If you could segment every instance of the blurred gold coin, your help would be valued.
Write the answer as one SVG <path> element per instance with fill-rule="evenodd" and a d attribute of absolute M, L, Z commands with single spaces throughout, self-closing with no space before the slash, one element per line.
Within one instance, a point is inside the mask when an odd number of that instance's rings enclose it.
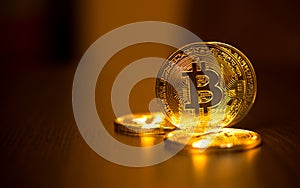
<path fill-rule="evenodd" d="M 169 56 L 162 66 L 158 74 L 156 84 L 156 95 L 169 121 L 176 126 L 182 129 L 190 129 L 192 133 L 194 128 L 198 132 L 204 133 L 210 130 L 234 125 L 246 115 L 254 102 L 256 94 L 256 78 L 254 70 L 250 62 L 245 55 L 235 48 L 227 44 L 216 42 L 199 42 L 187 45 L 179 49 Z"/>
<path fill-rule="evenodd" d="M 142 136 L 143 135 L 162 135 L 175 129 L 177 128 L 168 121 L 166 120 L 164 114 L 159 112 L 154 112 L 156 113 L 145 113 L 131 114 L 119 117 L 115 119 L 114 123 L 115 131 L 125 134 L 130 135 Z"/>
<path fill-rule="evenodd" d="M 176 130 L 169 133 L 165 136 L 166 145 L 169 147 L 181 145 L 186 145 L 184 148 L 191 152 L 202 152 L 206 150 L 220 151 L 237 150 L 245 150 L 253 148 L 257 146 L 261 143 L 261 138 L 259 134 L 255 132 L 241 129 L 227 128 L 222 128 L 213 132 L 208 132 L 205 134 L 196 133 L 192 133 L 181 130 Z"/>

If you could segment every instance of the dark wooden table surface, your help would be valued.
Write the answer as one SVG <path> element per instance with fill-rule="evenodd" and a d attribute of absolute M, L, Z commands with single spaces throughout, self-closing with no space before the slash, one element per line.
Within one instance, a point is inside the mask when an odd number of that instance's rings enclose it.
<path fill-rule="evenodd" d="M 72 65 L 28 68 L 9 68 L 1 70 L 1 107 L 0 156 L 1 176 L 0 187 L 300 187 L 300 113 L 299 66 L 286 66 L 278 62 L 272 67 L 264 67 L 262 62 L 255 62 L 258 81 L 258 96 L 255 104 L 246 118 L 236 126 L 256 131 L 260 133 L 263 139 L 262 145 L 256 149 L 240 152 L 226 152 L 195 155 L 180 153 L 163 163 L 153 166 L 140 168 L 126 167 L 111 163 L 98 155 L 88 146 L 80 134 L 74 119 L 72 108 L 72 83 L 76 67 Z M 141 138 L 113 135 L 134 142 L 139 142 Z M 152 138 L 156 141 L 162 138 Z"/>

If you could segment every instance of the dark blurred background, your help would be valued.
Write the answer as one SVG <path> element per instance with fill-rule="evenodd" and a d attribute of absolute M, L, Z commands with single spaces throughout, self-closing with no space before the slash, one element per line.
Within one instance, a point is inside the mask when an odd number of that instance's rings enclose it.
<path fill-rule="evenodd" d="M 261 1 L 255 0 L 253 1 L 221 1 L 217 3 L 213 1 L 193 1 L 191 9 L 190 24 L 188 27 L 194 32 L 198 34 L 204 41 L 220 40 L 238 47 L 252 60 L 255 66 L 262 66 L 255 62 L 259 62 L 265 66 L 275 66 L 273 62 L 280 62 L 280 66 L 287 66 L 287 64 L 296 64 L 300 60 L 298 53 L 300 39 L 299 35 L 300 31 L 299 16 L 300 16 L 298 2 L 293 0 L 283 1 L 278 0 L 270 1 Z"/>
<path fill-rule="evenodd" d="M 10 1 L 1 1 L 1 15 L 0 19 L 1 25 L 1 56 L 3 60 L 16 65 L 13 66 L 36 66 L 37 64 L 50 63 L 58 63 L 54 60 L 67 60 L 73 57 L 75 48 L 74 49 L 75 41 L 74 28 L 75 16 L 75 6 L 73 1 L 41 0 L 27 0 L 23 1 L 14 0 Z"/>
<path fill-rule="evenodd" d="M 250 57 L 253 62 L 262 62 L 266 65 L 273 65 L 274 60 L 280 60 L 287 64 L 295 64 L 299 59 L 298 52 L 299 34 L 300 30 L 298 1 L 294 0 L 280 1 L 225 1 L 179 1 L 181 0 L 159 2 L 153 1 L 147 1 L 141 2 L 133 0 L 127 1 L 109 1 L 101 0 L 77 1 L 66 0 L 62 1 L 54 0 L 13 0 L 9 1 L 1 1 L 1 14 L 0 18 L 1 26 L 1 56 L 5 63 L 9 61 L 14 64 L 20 64 L 30 58 L 30 61 L 25 64 L 65 63 L 70 59 L 81 56 L 86 49 L 98 38 L 105 33 L 115 28 L 125 24 L 138 21 L 151 20 L 166 21 L 180 25 L 197 34 L 204 41 L 223 41 L 238 47 Z M 22 61 L 12 61 L 15 59 L 22 59 Z"/>
<path fill-rule="evenodd" d="M 298 87 L 300 62 L 299 49 L 300 17 L 299 2 L 295 0 L 251 1 L 153 0 L 149 1 L 131 0 L 122 1 L 112 0 L 5 0 L 0 2 L 0 48 L 1 66 L 0 70 L 1 98 L 0 149 L 1 187 L 67 187 L 93 187 L 97 186 L 126 187 L 138 186 L 149 187 L 160 186 L 167 187 L 171 185 L 183 187 L 203 186 L 228 187 L 266 187 L 299 185 L 300 150 L 299 109 L 300 104 Z M 258 131 L 264 139 L 263 145 L 253 153 L 245 153 L 205 156 L 177 156 L 164 163 L 152 167 L 139 169 L 123 167 L 108 162 L 92 151 L 82 138 L 76 126 L 72 110 L 72 83 L 77 64 L 83 54 L 91 44 L 101 36 L 115 28 L 129 23 L 146 20 L 165 21 L 185 27 L 196 34 L 204 41 L 220 41 L 233 45 L 246 54 L 254 66 L 258 80 L 258 94 L 256 102 L 247 117 L 236 126 Z M 104 84 L 98 81 L 96 101 L 97 107 L 108 113 L 105 120 L 109 132 L 113 135 L 113 116 L 110 99 L 111 86 L 117 73 L 129 63 L 142 57 L 155 56 L 165 57 L 174 50 L 162 45 L 152 44 L 130 46 L 117 54 L 111 59 L 99 80 L 106 79 Z M 133 90 L 130 97 L 132 110 L 136 112 L 147 110 L 148 103 L 154 96 L 153 88 L 154 80 L 140 81 Z M 121 141 L 135 143 L 127 137 L 117 136 Z M 117 181 L 119 177 L 123 177 L 122 181 Z"/>

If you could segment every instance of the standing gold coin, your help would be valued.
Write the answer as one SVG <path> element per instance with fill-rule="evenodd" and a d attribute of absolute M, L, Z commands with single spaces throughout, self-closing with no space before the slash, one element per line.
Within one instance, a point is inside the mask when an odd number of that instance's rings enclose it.
<path fill-rule="evenodd" d="M 154 112 L 156 113 L 145 113 L 131 114 L 119 117 L 115 119 L 114 123 L 115 127 L 115 131 L 125 134 L 130 135 L 140 136 L 145 135 L 162 135 L 175 129 L 176 127 L 174 126 L 168 121 L 164 118 L 164 114 L 159 112 Z"/>
<path fill-rule="evenodd" d="M 254 70 L 250 62 L 245 55 L 235 48 L 229 45 L 218 42 L 199 42 L 187 45 L 174 52 L 163 64 L 158 74 L 156 84 L 156 95 L 169 121 L 178 127 L 186 129 L 192 128 L 203 133 L 207 130 L 214 129 L 222 127 L 231 126 L 241 120 L 251 108 L 256 96 L 256 78 Z"/>
<path fill-rule="evenodd" d="M 207 132 L 206 134 L 192 133 L 180 130 L 178 130 L 171 132 L 166 135 L 166 142 L 165 142 L 168 147 L 172 148 L 172 146 L 185 145 L 185 149 L 186 149 L 190 152 L 202 152 L 207 149 L 210 150 L 215 150 L 219 151 L 220 150 L 224 151 L 233 150 L 245 150 L 253 148 L 257 146 L 261 143 L 261 138 L 259 134 L 255 132 L 241 129 L 227 128 L 222 128 L 215 132 Z"/>

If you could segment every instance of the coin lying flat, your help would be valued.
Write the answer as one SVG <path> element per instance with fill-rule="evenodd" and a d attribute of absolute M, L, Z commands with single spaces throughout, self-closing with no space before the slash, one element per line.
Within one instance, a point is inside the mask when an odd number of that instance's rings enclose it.
<path fill-rule="evenodd" d="M 131 114 L 119 117 L 115 119 L 114 123 L 115 131 L 123 133 L 123 134 L 140 136 L 143 135 L 162 135 L 175 129 L 177 128 L 174 126 L 168 121 L 164 118 L 164 114 L 159 112 L 154 112 L 156 113 L 145 113 Z"/>
<path fill-rule="evenodd" d="M 245 150 L 253 148 L 257 146 L 261 143 L 261 138 L 259 134 L 255 132 L 241 129 L 227 128 L 222 128 L 213 132 L 207 132 L 206 134 L 196 133 L 192 133 L 180 130 L 176 130 L 166 134 L 165 138 L 165 142 L 167 146 L 172 148 L 172 146 L 185 145 L 185 149 L 191 152 L 202 152 L 205 150 L 223 151 L 234 150 Z"/>
<path fill-rule="evenodd" d="M 169 121 L 176 126 L 183 129 L 192 128 L 196 128 L 203 133 L 212 129 L 231 126 L 235 124 L 245 116 L 252 106 L 256 95 L 256 78 L 254 70 L 250 62 L 245 55 L 235 48 L 229 45 L 218 42 L 200 42 L 187 45 L 178 50 L 168 57 L 162 66 L 158 74 L 156 82 L 156 95 Z"/>

